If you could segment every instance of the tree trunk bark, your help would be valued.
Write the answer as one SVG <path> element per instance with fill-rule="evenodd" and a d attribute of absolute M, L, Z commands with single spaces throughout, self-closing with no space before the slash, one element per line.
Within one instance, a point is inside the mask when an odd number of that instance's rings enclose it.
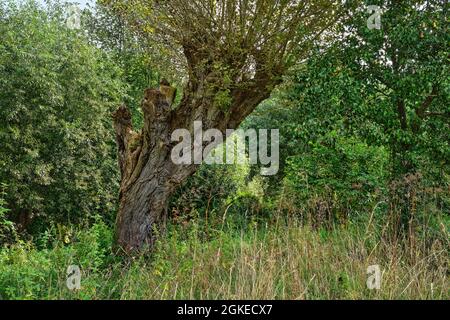
<path fill-rule="evenodd" d="M 197 170 L 198 164 L 177 165 L 172 162 L 171 157 L 172 148 L 176 143 L 170 141 L 173 130 L 182 128 L 190 131 L 192 137 L 194 129 L 193 125 L 194 121 L 202 121 L 203 129 L 216 128 L 223 133 L 228 129 L 235 129 L 243 120 L 260 102 L 269 97 L 270 93 L 277 82 L 258 80 L 252 86 L 248 86 L 243 89 L 237 89 L 231 93 L 233 102 L 229 110 L 225 111 L 215 106 L 212 102 L 212 98 L 204 92 L 206 85 L 195 82 L 190 82 L 179 106 L 175 109 L 171 108 L 165 95 L 158 90 L 147 89 L 141 106 L 144 116 L 144 126 L 139 132 L 134 131 L 131 121 L 131 114 L 126 106 L 121 106 L 113 114 L 121 179 L 119 198 L 120 202 L 116 222 L 116 244 L 127 253 L 141 251 L 146 248 L 152 248 L 159 233 L 163 232 L 166 219 L 169 198 L 178 185 Z"/>
<path fill-rule="evenodd" d="M 144 246 L 152 247 L 158 233 L 163 232 L 163 228 L 166 217 L 167 205 L 171 192 L 167 185 L 169 182 L 167 175 L 158 175 L 167 170 L 167 165 L 160 163 L 158 167 L 146 167 L 141 173 L 134 183 L 121 190 L 119 210 L 116 221 L 116 236 L 117 244 L 127 252 L 140 251 Z"/>
<path fill-rule="evenodd" d="M 145 124 L 140 132 L 133 131 L 130 112 L 125 106 L 121 106 L 113 115 L 118 149 L 119 165 L 121 173 L 121 179 L 119 199 L 120 203 L 116 221 L 116 244 L 127 253 L 140 251 L 146 247 L 152 247 L 158 233 L 162 232 L 167 213 L 168 200 L 176 185 L 183 180 L 179 177 L 187 176 L 192 172 L 192 168 L 188 166 L 175 168 L 170 158 L 170 108 L 164 96 L 157 90 L 147 89 L 142 105 Z"/>

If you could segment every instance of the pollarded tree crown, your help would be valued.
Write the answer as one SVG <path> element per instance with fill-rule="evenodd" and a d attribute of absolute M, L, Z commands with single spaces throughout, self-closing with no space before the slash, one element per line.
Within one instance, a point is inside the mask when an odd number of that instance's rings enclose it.
<path fill-rule="evenodd" d="M 192 87 L 197 87 L 199 82 L 207 82 L 215 93 L 222 90 L 232 90 L 237 87 L 248 87 L 280 77 L 293 62 L 304 58 L 312 42 L 318 39 L 326 30 L 332 26 L 343 13 L 342 1 L 316 0 L 307 1 L 291 0 L 223 0 L 218 1 L 198 0 L 177 0 L 163 1 L 142 0 L 124 1 L 102 0 L 101 3 L 110 6 L 141 34 L 162 45 L 169 61 L 176 61 L 185 70 L 180 70 L 180 75 L 187 76 Z"/>

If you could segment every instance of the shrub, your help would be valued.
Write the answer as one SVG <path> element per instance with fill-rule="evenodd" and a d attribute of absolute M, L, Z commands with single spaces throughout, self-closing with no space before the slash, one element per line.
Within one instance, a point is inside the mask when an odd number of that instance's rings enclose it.
<path fill-rule="evenodd" d="M 1 183 L 0 186 L 1 190 L 0 191 L 0 247 L 5 243 L 9 243 L 16 239 L 17 235 L 16 234 L 15 224 L 7 219 L 6 215 L 10 210 L 5 207 L 6 205 L 5 197 L 6 193 L 5 191 L 7 186 L 5 183 Z"/>
<path fill-rule="evenodd" d="M 41 221 L 45 227 L 49 221 L 65 222 L 78 220 L 89 212 L 100 210 L 106 214 L 111 213 L 115 207 L 118 173 L 115 156 L 112 127 L 110 121 L 110 112 L 120 101 L 124 86 L 120 80 L 120 72 L 105 54 L 87 43 L 81 32 L 66 27 L 58 10 L 45 12 L 32 1 L 21 5 L 3 4 L 0 13 L 0 179 L 9 183 L 7 199 L 11 210 L 10 215 L 21 229 L 31 228 L 33 221 Z"/>

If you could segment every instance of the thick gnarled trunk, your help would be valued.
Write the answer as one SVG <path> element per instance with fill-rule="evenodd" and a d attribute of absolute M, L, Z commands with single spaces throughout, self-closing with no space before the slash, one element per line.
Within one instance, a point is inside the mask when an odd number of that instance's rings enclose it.
<path fill-rule="evenodd" d="M 158 233 L 162 231 L 167 214 L 166 212 L 168 199 L 170 195 L 170 189 L 165 185 L 167 184 L 166 177 L 157 177 L 156 172 L 148 173 L 143 170 L 142 174 L 142 178 L 140 178 L 126 190 L 122 191 L 120 198 L 120 206 L 116 222 L 116 240 L 118 245 L 127 252 L 142 250 L 144 246 L 152 247 Z"/>
<path fill-rule="evenodd" d="M 193 136 L 193 121 L 202 121 L 204 130 L 211 128 L 219 129 L 224 133 L 226 129 L 235 129 L 241 122 L 260 102 L 268 97 L 273 87 L 274 83 L 255 81 L 254 85 L 232 91 L 233 102 L 229 110 L 225 111 L 214 106 L 211 102 L 213 98 L 208 96 L 204 91 L 205 85 L 191 82 L 188 87 L 180 104 L 176 109 L 172 109 L 167 101 L 167 97 L 158 90 L 152 89 L 147 89 L 141 106 L 144 116 L 144 127 L 138 132 L 134 132 L 131 120 L 131 115 L 126 106 L 121 106 L 113 114 L 121 176 L 119 209 L 116 221 L 116 244 L 127 253 L 152 247 L 156 238 L 163 230 L 164 223 L 167 218 L 167 208 L 169 198 L 177 186 L 196 171 L 198 165 L 194 164 L 178 165 L 173 163 L 171 159 L 171 150 L 178 142 L 171 142 L 171 134 L 176 129 L 188 129 Z"/>
<path fill-rule="evenodd" d="M 152 246 L 165 221 L 168 199 L 178 182 L 174 178 L 184 172 L 186 176 L 190 170 L 189 166 L 176 168 L 172 163 L 170 157 L 170 108 L 164 96 L 157 90 L 148 89 L 142 102 L 145 124 L 140 132 L 133 131 L 130 112 L 125 106 L 121 106 L 113 115 L 118 148 L 119 164 L 121 172 L 120 199 L 119 209 L 116 221 L 116 243 L 126 252 L 140 251 L 147 246 Z"/>

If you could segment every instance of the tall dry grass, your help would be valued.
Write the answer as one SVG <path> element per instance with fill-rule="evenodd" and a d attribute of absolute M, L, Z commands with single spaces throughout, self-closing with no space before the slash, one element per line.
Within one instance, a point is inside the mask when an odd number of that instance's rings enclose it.
<path fill-rule="evenodd" d="M 120 298 L 127 299 L 447 299 L 449 291 L 447 278 L 448 268 L 448 245 L 437 240 L 426 250 L 415 248 L 413 253 L 400 241 L 394 244 L 377 236 L 373 225 L 362 228 L 354 226 L 336 227 L 332 231 L 314 230 L 295 221 L 283 222 L 278 221 L 275 225 L 256 228 L 239 234 L 217 233 L 214 240 L 204 242 L 197 232 L 192 232 L 187 240 L 180 240 L 175 232 L 168 240 L 160 243 L 154 259 L 150 264 L 140 261 L 135 261 L 124 275 L 124 284 Z M 367 289 L 367 268 L 371 265 L 379 265 L 382 271 L 381 289 Z"/>

